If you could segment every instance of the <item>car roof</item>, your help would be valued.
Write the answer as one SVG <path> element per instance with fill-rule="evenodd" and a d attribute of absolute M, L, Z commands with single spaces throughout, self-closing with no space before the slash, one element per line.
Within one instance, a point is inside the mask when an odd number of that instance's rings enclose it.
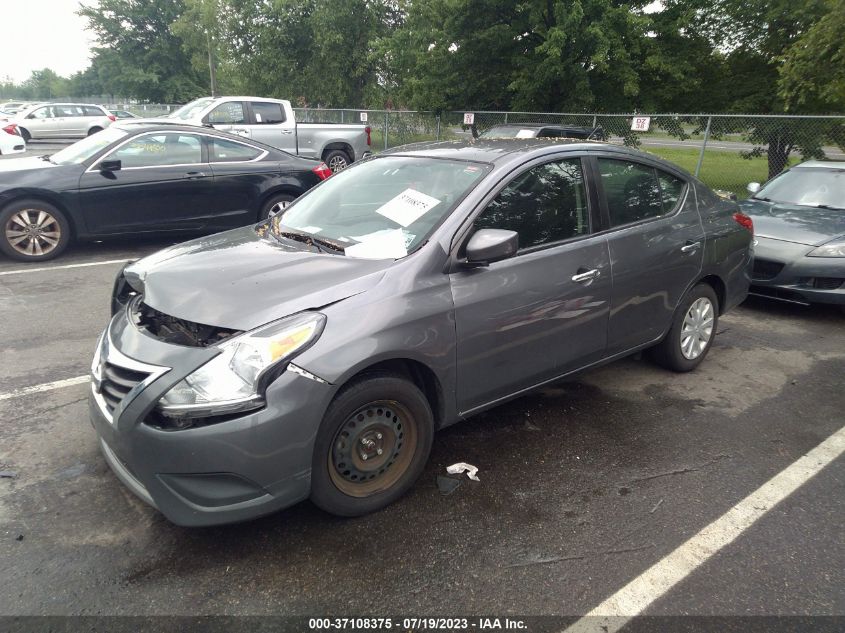
<path fill-rule="evenodd" d="M 823 168 L 840 170 L 841 169 L 845 169 L 845 161 L 833 161 L 809 160 L 794 167 L 791 169 L 810 168 Z"/>
<path fill-rule="evenodd" d="M 400 155 L 452 159 L 477 162 L 500 163 L 531 155 L 541 155 L 556 147 L 577 150 L 607 151 L 640 158 L 646 158 L 658 162 L 686 175 L 685 170 L 655 155 L 612 143 L 578 139 L 559 139 L 537 138 L 513 139 L 495 139 L 479 138 L 467 141 L 435 141 L 410 144 L 390 149 L 379 155 Z"/>

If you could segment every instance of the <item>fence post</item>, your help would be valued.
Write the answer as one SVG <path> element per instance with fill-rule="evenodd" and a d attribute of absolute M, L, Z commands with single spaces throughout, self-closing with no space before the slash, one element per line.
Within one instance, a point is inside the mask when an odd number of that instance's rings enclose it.
<path fill-rule="evenodd" d="M 384 150 L 388 150 L 388 117 L 389 115 L 387 111 L 385 111 L 384 118 Z"/>
<path fill-rule="evenodd" d="M 698 160 L 694 174 L 695 177 L 698 178 L 702 164 L 707 143 L 709 139 L 712 117 L 708 117 L 703 140 Z"/>
<path fill-rule="evenodd" d="M 595 115 L 593 115 L 592 126 L 593 130 L 594 128 L 594 131 L 597 126 L 597 116 Z"/>
<path fill-rule="evenodd" d="M 440 142 L 441 132 L 441 115 L 437 113 L 436 118 L 436 140 Z"/>
<path fill-rule="evenodd" d="M 508 122 L 508 114 L 506 111 L 504 114 L 504 123 L 507 124 Z"/>
<path fill-rule="evenodd" d="M 341 110 L 340 114 L 341 116 L 341 124 L 345 123 L 344 122 L 344 110 Z"/>

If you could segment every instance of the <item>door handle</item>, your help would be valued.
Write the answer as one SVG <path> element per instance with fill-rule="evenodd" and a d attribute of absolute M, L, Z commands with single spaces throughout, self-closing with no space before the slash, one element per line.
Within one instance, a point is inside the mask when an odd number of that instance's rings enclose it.
<path fill-rule="evenodd" d="M 283 134 L 292 134 L 294 130 L 290 129 L 282 129 L 279 131 Z"/>
<path fill-rule="evenodd" d="M 239 134 L 247 134 L 249 131 L 247 129 L 237 128 L 233 128 L 229 131 L 232 133 Z"/>
<path fill-rule="evenodd" d="M 700 241 L 693 242 L 687 241 L 685 245 L 679 250 L 684 253 L 691 253 L 697 251 L 700 246 Z"/>
<path fill-rule="evenodd" d="M 582 283 L 592 281 L 600 276 L 600 270 L 596 269 L 591 270 L 573 275 L 571 279 L 573 282 Z"/>
<path fill-rule="evenodd" d="M 187 172 L 183 177 L 183 178 L 188 179 L 198 179 L 206 177 L 208 175 L 204 172 Z"/>

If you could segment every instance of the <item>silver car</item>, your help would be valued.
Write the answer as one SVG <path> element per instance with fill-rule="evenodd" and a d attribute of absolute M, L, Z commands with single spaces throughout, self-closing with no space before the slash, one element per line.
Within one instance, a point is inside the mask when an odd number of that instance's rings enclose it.
<path fill-rule="evenodd" d="M 22 137 L 27 141 L 31 139 L 66 138 L 79 138 L 91 135 L 107 127 L 116 120 L 115 116 L 99 105 L 89 104 L 52 103 L 33 105 L 19 112 L 10 118 L 10 122 L 15 123 Z"/>

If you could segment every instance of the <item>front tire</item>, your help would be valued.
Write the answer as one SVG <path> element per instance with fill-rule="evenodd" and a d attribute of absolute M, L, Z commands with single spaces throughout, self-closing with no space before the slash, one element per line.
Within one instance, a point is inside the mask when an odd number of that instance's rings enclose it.
<path fill-rule="evenodd" d="M 700 283 L 688 291 L 678 307 L 668 334 L 659 344 L 650 350 L 651 357 L 658 364 L 675 372 L 687 372 L 696 368 L 703 361 L 711 346 L 718 326 L 719 303 L 716 293 L 709 284 Z"/>
<path fill-rule="evenodd" d="M 323 160 L 331 170 L 334 173 L 341 171 L 349 166 L 352 162 L 350 157 L 344 150 L 331 150 L 325 153 Z"/>
<path fill-rule="evenodd" d="M 0 227 L 3 231 L 0 235 L 0 250 L 9 257 L 21 261 L 43 261 L 58 257 L 71 242 L 71 231 L 69 223 L 64 214 L 54 206 L 41 200 L 28 199 L 15 202 L 5 207 L 0 214 Z"/>
<path fill-rule="evenodd" d="M 358 516 L 379 510 L 403 496 L 422 473 L 430 452 L 434 433 L 434 420 L 428 401 L 418 387 L 407 379 L 388 373 L 373 373 L 362 377 L 343 389 L 329 406 L 319 430 L 313 456 L 311 483 L 311 499 L 317 506 L 330 513 L 341 516 Z"/>
<path fill-rule="evenodd" d="M 19 131 L 21 135 L 25 142 L 29 142 L 32 138 L 31 134 L 25 128 L 19 127 Z"/>

